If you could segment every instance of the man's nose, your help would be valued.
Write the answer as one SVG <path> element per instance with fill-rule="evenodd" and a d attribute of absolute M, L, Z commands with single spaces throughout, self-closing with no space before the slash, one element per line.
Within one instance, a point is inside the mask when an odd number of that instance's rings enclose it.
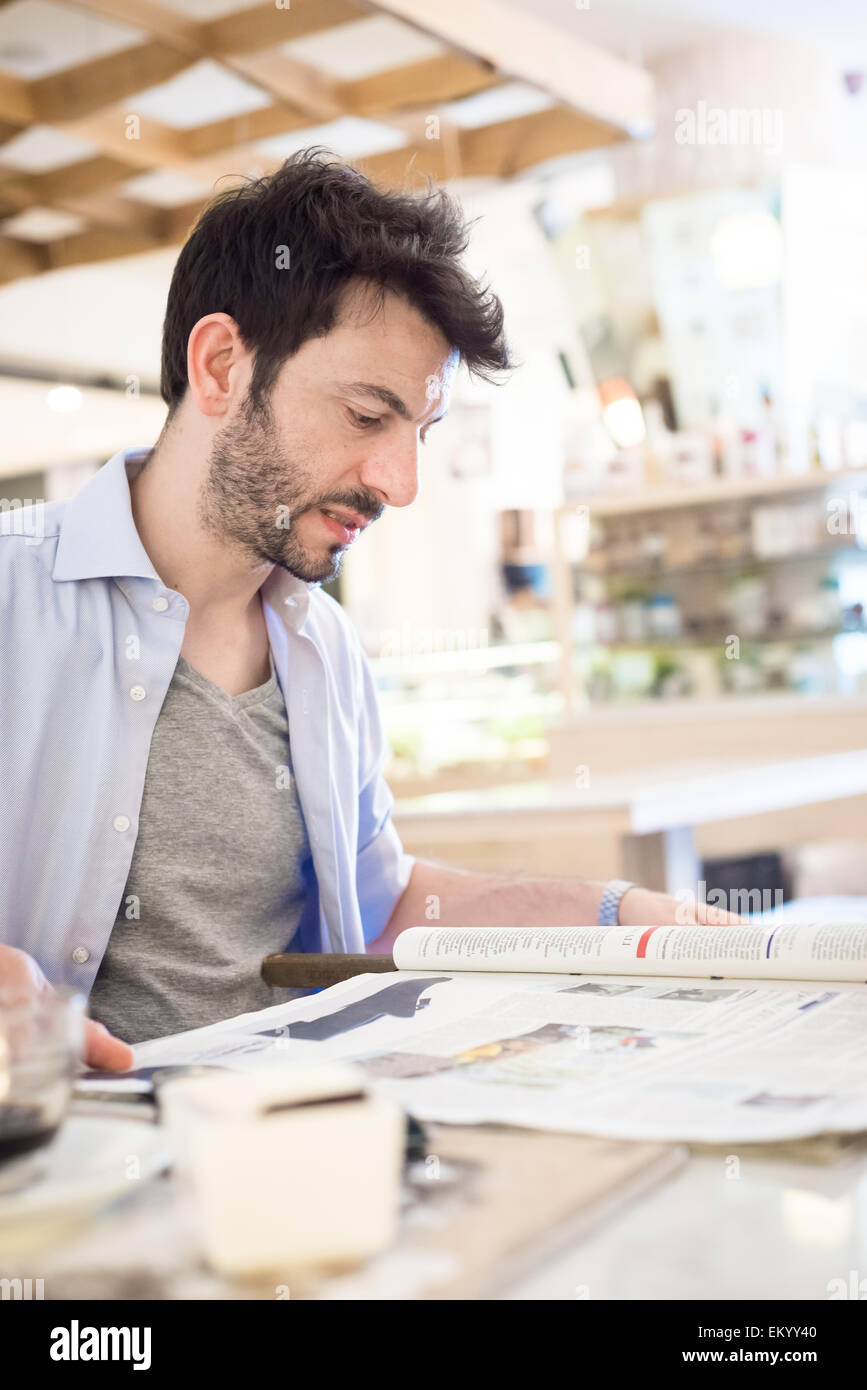
<path fill-rule="evenodd" d="M 415 500 L 419 487 L 419 448 L 417 438 L 413 435 L 375 443 L 364 462 L 360 481 L 363 485 L 379 494 L 385 504 L 394 507 L 407 506 Z"/>

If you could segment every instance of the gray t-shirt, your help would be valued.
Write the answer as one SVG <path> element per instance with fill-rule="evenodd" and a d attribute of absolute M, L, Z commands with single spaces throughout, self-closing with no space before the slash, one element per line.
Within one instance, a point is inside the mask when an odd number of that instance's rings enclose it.
<path fill-rule="evenodd" d="M 267 683 L 236 696 L 229 695 L 180 657 L 152 736 L 135 847 L 123 899 L 90 998 L 90 1014 L 123 1040 L 135 1043 L 283 1002 L 299 991 L 269 988 L 260 978 L 262 956 L 287 949 L 299 924 L 312 869 L 310 849 L 292 770 L 287 714 L 274 667 Z"/>

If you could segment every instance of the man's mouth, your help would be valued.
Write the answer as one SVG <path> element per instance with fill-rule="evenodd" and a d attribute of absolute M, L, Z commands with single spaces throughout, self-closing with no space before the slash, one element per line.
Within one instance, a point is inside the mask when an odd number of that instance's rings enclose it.
<path fill-rule="evenodd" d="M 356 513 L 349 512 L 342 509 L 320 508 L 320 513 L 331 531 L 343 545 L 350 545 L 356 538 L 362 529 L 368 524 L 367 519 Z"/>

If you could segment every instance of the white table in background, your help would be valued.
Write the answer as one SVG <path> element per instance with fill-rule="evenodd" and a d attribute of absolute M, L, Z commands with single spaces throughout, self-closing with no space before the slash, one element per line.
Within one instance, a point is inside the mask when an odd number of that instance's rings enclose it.
<path fill-rule="evenodd" d="M 421 844 L 435 854 L 437 845 L 500 841 L 514 844 L 514 868 L 521 868 L 519 845 L 532 837 L 569 834 L 609 834 L 617 844 L 620 876 L 659 890 L 673 892 L 697 884 L 701 871 L 692 833 L 696 826 L 867 794 L 867 750 L 800 758 L 685 764 L 593 777 L 583 786 L 580 775 L 570 780 L 529 781 L 476 790 L 441 792 L 396 802 L 394 820 L 408 848 L 415 851 Z"/>

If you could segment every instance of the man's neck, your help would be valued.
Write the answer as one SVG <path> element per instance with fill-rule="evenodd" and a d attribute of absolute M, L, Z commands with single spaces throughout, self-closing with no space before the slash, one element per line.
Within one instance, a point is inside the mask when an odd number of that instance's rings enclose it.
<path fill-rule="evenodd" d="M 205 626 L 235 627 L 248 621 L 261 587 L 274 567 L 266 562 L 255 567 L 239 548 L 202 527 L 197 503 L 204 470 L 191 464 L 191 459 L 205 456 L 203 447 L 169 434 L 153 450 L 140 472 L 130 480 L 131 507 L 137 532 L 154 567 L 166 586 L 182 594 L 190 605 L 191 618 Z"/>

